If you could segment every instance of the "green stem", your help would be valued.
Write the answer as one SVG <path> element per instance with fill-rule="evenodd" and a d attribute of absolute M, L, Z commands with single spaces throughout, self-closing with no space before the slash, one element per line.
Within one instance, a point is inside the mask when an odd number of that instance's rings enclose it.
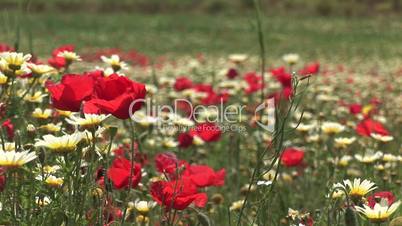
<path fill-rule="evenodd" d="M 127 212 L 128 206 L 127 207 L 128 200 L 130 197 L 131 190 L 133 178 L 132 179 L 134 172 L 134 168 L 135 150 L 135 134 L 134 123 L 131 119 L 129 122 L 130 133 L 131 147 L 131 160 L 129 183 L 127 194 L 125 198 L 126 200 L 124 201 L 125 207 L 122 218 L 121 225 L 124 225 L 125 220 Z"/>

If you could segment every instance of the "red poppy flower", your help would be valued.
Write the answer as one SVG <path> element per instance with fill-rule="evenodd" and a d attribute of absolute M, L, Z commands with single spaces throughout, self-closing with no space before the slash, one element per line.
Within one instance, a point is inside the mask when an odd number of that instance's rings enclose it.
<path fill-rule="evenodd" d="M 108 177 L 112 182 L 115 188 L 119 189 L 124 188 L 128 188 L 129 184 L 130 186 L 130 181 L 131 181 L 131 187 L 133 188 L 137 187 L 137 186 L 141 179 L 141 165 L 136 163 L 132 167 L 130 160 L 126 159 L 122 157 L 119 157 L 114 159 L 112 164 L 110 168 L 108 169 L 107 174 Z M 131 169 L 133 168 L 132 176 L 131 180 L 130 179 Z"/>
<path fill-rule="evenodd" d="M 360 122 L 355 129 L 357 133 L 358 134 L 362 136 L 371 136 L 372 133 L 376 133 L 382 135 L 389 135 L 389 133 L 387 129 L 385 129 L 383 125 L 379 122 L 369 118 L 367 118 Z"/>
<path fill-rule="evenodd" d="M 381 192 L 376 192 L 372 195 L 367 198 L 368 204 L 371 208 L 374 208 L 375 204 L 381 200 L 382 199 L 386 199 L 388 202 L 388 206 L 389 206 L 393 203 L 394 203 L 396 199 L 392 192 L 386 191 L 379 191 Z"/>
<path fill-rule="evenodd" d="M 245 90 L 246 94 L 251 94 L 256 92 L 262 89 L 263 88 L 262 77 L 263 76 L 258 75 L 254 72 L 249 72 L 244 76 L 244 80 L 247 82 L 248 86 Z"/>
<path fill-rule="evenodd" d="M 292 85 L 292 78 L 291 74 L 290 74 L 286 72 L 284 67 L 281 67 L 271 70 L 272 75 L 273 75 L 278 82 L 280 82 L 283 87 L 291 87 Z"/>
<path fill-rule="evenodd" d="M 132 81 L 124 76 L 120 76 L 116 74 L 113 74 L 108 77 L 102 77 L 97 79 L 94 88 L 94 93 L 92 97 L 89 101 L 85 103 L 84 108 L 84 113 L 103 114 L 111 114 L 117 118 L 122 119 L 126 119 L 130 117 L 130 113 L 134 113 L 136 111 L 140 109 L 143 103 L 142 101 L 145 97 L 146 93 L 145 85 L 143 84 Z M 136 103 L 131 106 L 136 100 Z"/>
<path fill-rule="evenodd" d="M 226 174 L 225 169 L 221 169 L 221 170 L 215 172 L 212 168 L 206 165 L 194 165 L 186 164 L 186 167 L 181 176 L 184 178 L 190 178 L 192 182 L 198 186 L 198 187 L 219 186 L 223 186 L 225 181 L 225 178 Z"/>
<path fill-rule="evenodd" d="M 14 130 L 14 125 L 12 123 L 10 119 L 8 119 L 2 123 L 2 129 L 3 127 L 6 131 L 8 140 L 13 140 L 15 135 Z"/>
<path fill-rule="evenodd" d="M 197 207 L 203 208 L 206 204 L 208 199 L 206 193 L 199 193 L 196 185 L 188 178 L 172 181 L 158 181 L 151 184 L 150 192 L 153 198 L 159 205 L 164 206 L 167 210 L 171 209 L 182 210 L 186 209 L 189 205 L 193 203 Z"/>
<path fill-rule="evenodd" d="M 227 72 L 226 74 L 227 78 L 232 79 L 238 76 L 238 74 L 239 74 L 237 70 L 233 68 L 230 68 Z"/>
<path fill-rule="evenodd" d="M 178 79 L 177 77 L 174 85 L 174 89 L 177 91 L 180 91 L 191 88 L 193 85 L 192 81 L 189 78 L 185 77 L 178 77 Z"/>
<path fill-rule="evenodd" d="M 186 148 L 192 145 L 193 141 L 193 136 L 189 135 L 191 134 L 185 133 L 180 133 L 178 136 L 179 147 L 184 148 Z"/>
<path fill-rule="evenodd" d="M 299 71 L 299 74 L 304 76 L 309 75 L 317 74 L 318 73 L 320 68 L 320 64 L 318 63 L 313 63 L 306 65 L 304 68 Z"/>
<path fill-rule="evenodd" d="M 221 131 L 219 126 L 213 123 L 205 122 L 206 123 L 201 123 L 196 126 L 196 127 L 191 129 L 190 131 L 190 135 L 195 136 L 195 135 L 201 138 L 203 141 L 208 142 L 214 142 L 219 140 L 222 132 Z"/>
<path fill-rule="evenodd" d="M 87 75 L 82 75 L 68 74 L 63 76 L 59 84 L 56 84 L 50 81 L 46 83 L 46 87 L 51 95 L 52 106 L 60 110 L 64 110 L 76 112 L 80 111 L 81 105 L 83 101 L 89 100 L 94 91 L 94 86 L 95 82 L 93 78 Z"/>
<path fill-rule="evenodd" d="M 288 148 L 284 150 L 281 156 L 281 162 L 284 166 L 288 167 L 292 167 L 297 166 L 301 164 L 304 158 L 304 151 L 294 148 Z"/>

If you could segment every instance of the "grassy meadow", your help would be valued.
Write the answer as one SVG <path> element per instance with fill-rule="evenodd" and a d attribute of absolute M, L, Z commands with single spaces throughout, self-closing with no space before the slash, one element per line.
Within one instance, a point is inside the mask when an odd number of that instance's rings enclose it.
<path fill-rule="evenodd" d="M 2 11 L 1 42 L 13 43 L 16 39 L 16 29 L 19 19 L 21 27 L 21 49 L 29 49 L 30 43 L 30 36 L 34 52 L 40 55 L 46 54 L 59 45 L 67 43 L 74 43 L 79 49 L 116 47 L 124 49 L 135 49 L 146 54 L 154 56 L 163 55 L 193 55 L 199 53 L 210 55 L 219 55 L 233 53 L 258 53 L 258 48 L 254 15 L 225 15 L 185 14 L 158 14 L 154 15 L 133 13 L 112 13 L 96 14 L 79 12 L 57 13 L 36 13 L 20 15 L 12 12 Z M 356 18 L 307 16 L 267 16 L 264 20 L 268 57 L 277 58 L 285 53 L 292 52 L 299 53 L 306 59 L 314 60 L 320 58 L 349 60 L 353 58 L 387 59 L 400 56 L 402 49 L 402 26 L 398 17 L 360 17 Z"/>

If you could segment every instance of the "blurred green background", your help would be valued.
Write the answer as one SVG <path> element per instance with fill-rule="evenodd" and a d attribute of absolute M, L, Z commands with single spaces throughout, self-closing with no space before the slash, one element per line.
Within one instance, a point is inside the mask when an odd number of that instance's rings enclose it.
<path fill-rule="evenodd" d="M 100 12 L 104 13 L 111 12 L 120 12 L 124 11 L 129 12 L 156 13 L 185 11 L 190 12 L 240 14 L 254 9 L 253 0 L 32 0 L 28 1 L 18 0 L 0 0 L 2 8 L 17 8 L 19 4 L 30 5 L 31 9 L 35 11 L 44 11 L 55 10 L 63 12 L 74 12 L 81 11 Z M 402 7 L 402 0 L 261 0 L 263 10 L 268 13 L 283 14 L 288 15 L 289 13 L 301 15 L 344 15 L 348 16 L 357 15 L 371 15 L 395 13 L 401 13 Z"/>
<path fill-rule="evenodd" d="M 193 55 L 201 52 L 212 55 L 219 55 L 233 53 L 258 53 L 258 44 L 256 34 L 253 0 L 121 0 L 117 1 L 113 0 L 0 0 L 0 42 L 15 43 L 19 36 L 21 50 L 28 51 L 32 50 L 39 55 L 49 54 L 52 49 L 59 45 L 69 43 L 75 44 L 80 52 L 89 49 L 118 47 L 124 50 L 135 49 L 151 56 L 162 55 Z M 402 54 L 402 31 L 401 0 L 262 0 L 268 55 L 273 58 L 279 58 L 283 53 L 296 52 L 306 59 L 313 60 L 320 58 L 348 60 L 358 58 L 375 60 L 380 59 L 400 58 Z"/>

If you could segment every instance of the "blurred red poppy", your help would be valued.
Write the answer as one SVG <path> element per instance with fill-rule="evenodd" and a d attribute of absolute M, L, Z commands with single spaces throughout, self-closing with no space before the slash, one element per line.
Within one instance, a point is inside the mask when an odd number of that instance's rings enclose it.
<path fill-rule="evenodd" d="M 190 135 L 200 137 L 203 141 L 208 142 L 214 142 L 219 140 L 222 133 L 220 127 L 214 123 L 204 122 L 206 123 L 201 123 L 196 126 L 196 127 L 191 129 L 190 131 Z"/>
<path fill-rule="evenodd" d="M 13 50 L 15 49 L 10 46 L 4 43 L 0 43 L 0 53 L 3 52 L 10 52 L 15 51 Z"/>
<path fill-rule="evenodd" d="M 362 105 L 357 103 L 353 104 L 350 104 L 349 107 L 349 112 L 354 115 L 358 114 L 362 112 Z"/>
<path fill-rule="evenodd" d="M 382 135 L 389 135 L 389 133 L 387 129 L 379 122 L 369 118 L 367 118 L 360 122 L 356 127 L 356 133 L 362 136 L 371 136 L 372 133 L 374 133 Z"/>
<path fill-rule="evenodd" d="M 292 85 L 292 78 L 291 74 L 287 73 L 284 67 L 278 67 L 280 68 L 272 69 L 271 72 L 272 74 L 278 82 L 280 82 L 283 87 L 291 87 Z"/>
<path fill-rule="evenodd" d="M 11 121 L 12 120 L 9 119 L 5 120 L 2 124 L 2 129 L 3 127 L 6 131 L 8 140 L 13 140 L 15 135 L 14 130 L 14 126 Z"/>
<path fill-rule="evenodd" d="M 226 74 L 227 78 L 232 79 L 238 76 L 238 74 L 239 74 L 237 70 L 233 68 L 230 68 L 227 72 Z"/>
<path fill-rule="evenodd" d="M 170 181 L 159 181 L 151 183 L 150 192 L 153 199 L 160 205 L 164 206 L 167 210 L 171 209 L 182 210 L 186 209 L 189 205 L 193 203 L 197 207 L 203 208 L 206 204 L 208 199 L 206 193 L 200 193 L 196 185 L 188 178 L 178 180 Z"/>
<path fill-rule="evenodd" d="M 179 147 L 184 148 L 186 148 L 192 145 L 193 141 L 193 136 L 189 135 L 191 134 L 185 133 L 180 133 L 178 136 Z"/>
<path fill-rule="evenodd" d="M 189 78 L 185 77 L 179 77 L 177 78 L 176 79 L 176 80 L 174 84 L 174 89 L 177 91 L 181 91 L 187 89 L 192 88 L 193 84 L 192 82 Z"/>
<path fill-rule="evenodd" d="M 306 65 L 303 69 L 299 70 L 299 74 L 304 76 L 309 75 L 313 75 L 318 73 L 320 68 L 320 64 L 318 63 L 313 63 Z"/>
<path fill-rule="evenodd" d="M 107 171 L 107 177 L 111 180 L 113 184 L 116 189 L 128 188 L 130 184 L 130 180 L 131 182 L 131 188 L 136 188 L 139 183 L 141 179 L 141 165 L 137 163 L 135 163 L 132 167 L 130 160 L 127 159 L 122 157 L 118 157 L 113 160 L 113 162 L 111 166 Z M 131 171 L 133 171 L 132 174 L 132 179 L 130 179 Z"/>
<path fill-rule="evenodd" d="M 223 186 L 225 181 L 226 172 L 224 168 L 215 172 L 212 168 L 206 165 L 204 165 L 186 164 L 186 167 L 181 176 L 184 178 L 190 178 L 193 183 L 200 187 L 219 186 Z"/>
<path fill-rule="evenodd" d="M 201 99 L 201 103 L 204 105 L 216 105 L 218 104 L 227 102 L 227 101 L 229 98 L 229 94 L 225 92 L 221 93 L 217 93 L 214 91 L 210 91 L 212 92 L 207 92 L 207 96 Z"/>
<path fill-rule="evenodd" d="M 246 94 L 251 94 L 256 92 L 262 89 L 263 88 L 262 77 L 263 76 L 258 75 L 254 72 L 249 72 L 244 76 L 244 80 L 247 82 L 248 86 L 245 90 Z"/>
<path fill-rule="evenodd" d="M 281 156 L 281 162 L 284 166 L 289 167 L 293 167 L 298 166 L 303 162 L 304 156 L 304 151 L 301 150 L 296 148 L 288 148 L 284 150 Z"/>

